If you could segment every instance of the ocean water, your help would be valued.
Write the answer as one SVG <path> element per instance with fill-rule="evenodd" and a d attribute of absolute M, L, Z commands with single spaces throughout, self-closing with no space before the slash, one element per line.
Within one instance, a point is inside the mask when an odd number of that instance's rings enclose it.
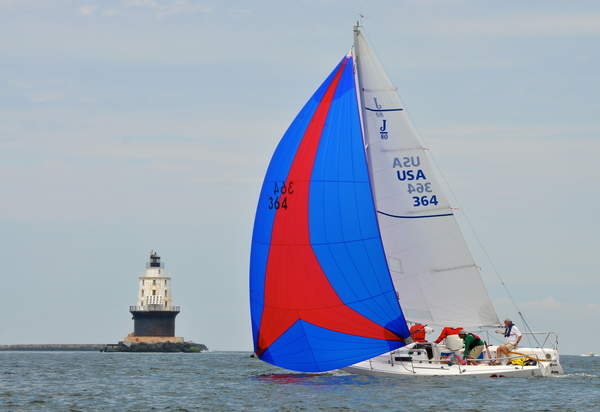
<path fill-rule="evenodd" d="M 298 411 L 489 411 L 600 411 L 600 358 L 563 356 L 561 360 L 566 372 L 565 376 L 546 378 L 412 378 L 383 378 L 351 375 L 345 373 L 307 374 L 293 373 L 276 368 L 252 358 L 245 352 L 217 352 L 198 354 L 164 354 L 69 352 L 0 352 L 0 411 Z"/>

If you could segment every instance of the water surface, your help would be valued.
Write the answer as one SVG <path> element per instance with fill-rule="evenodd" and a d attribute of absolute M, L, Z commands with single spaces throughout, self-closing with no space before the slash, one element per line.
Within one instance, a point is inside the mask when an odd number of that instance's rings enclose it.
<path fill-rule="evenodd" d="M 392 411 L 600 411 L 600 358 L 563 356 L 561 360 L 567 374 L 561 377 L 541 378 L 412 378 L 386 378 L 358 376 L 343 373 L 311 374 L 290 373 L 251 358 L 244 352 L 218 352 L 198 354 L 167 354 L 68 352 L 0 352 L 0 411 L 142 411 L 155 410 L 178 411 Z"/>

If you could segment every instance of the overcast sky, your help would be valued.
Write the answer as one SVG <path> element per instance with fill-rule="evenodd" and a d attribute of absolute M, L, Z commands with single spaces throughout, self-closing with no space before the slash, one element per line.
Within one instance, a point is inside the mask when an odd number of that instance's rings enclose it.
<path fill-rule="evenodd" d="M 54 0 L 0 0 L 0 257 L 1 265 L 0 343 L 106 343 L 120 340 L 134 328 L 127 308 L 136 302 L 137 284 L 150 249 L 158 250 L 172 275 L 175 303 L 183 307 L 177 321 L 177 334 L 219 350 L 251 350 L 248 293 L 248 265 L 253 218 L 263 175 L 276 143 L 302 105 L 351 46 L 353 21 L 362 13 L 367 34 L 422 135 L 494 263 L 534 328 L 560 331 L 563 354 L 600 351 L 600 279 L 598 275 L 600 176 L 600 6 L 597 1 L 336 1 Z M 492 270 L 467 226 L 463 226 L 501 318 L 515 315 Z"/>

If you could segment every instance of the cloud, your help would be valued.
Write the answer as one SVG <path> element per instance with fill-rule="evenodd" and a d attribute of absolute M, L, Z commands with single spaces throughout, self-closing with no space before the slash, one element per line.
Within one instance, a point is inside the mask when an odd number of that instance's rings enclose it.
<path fill-rule="evenodd" d="M 206 13 L 212 10 L 208 7 L 200 4 L 195 0 L 168 0 L 164 1 L 152 0 L 121 0 L 120 4 L 110 7 L 104 7 L 92 4 L 81 5 L 78 9 L 79 14 L 83 16 L 90 16 L 96 14 L 106 17 L 111 17 L 126 14 L 127 10 L 132 10 L 136 9 L 149 11 L 159 18 L 175 15 Z M 9 0 L 0 0 L 0 8 L 4 7 L 2 1 L 9 1 L 5 7 L 14 4 Z"/>
<path fill-rule="evenodd" d="M 60 7 L 66 4 L 72 4 L 74 0 L 56 0 L 51 2 L 47 1 L 31 0 L 0 0 L 0 9 L 22 9 L 51 10 L 55 10 Z"/>
<path fill-rule="evenodd" d="M 556 313 L 560 313 L 564 315 L 579 314 L 584 314 L 591 315 L 600 313 L 600 304 L 596 303 L 588 303 L 559 300 L 553 296 L 546 296 L 546 297 L 518 302 L 519 306 L 527 313 L 543 313 L 547 314 Z M 508 306 L 511 303 L 506 299 L 501 298 L 493 301 L 497 306 L 504 307 Z"/>
<path fill-rule="evenodd" d="M 32 94 L 29 98 L 30 98 L 31 102 L 36 103 L 47 103 L 64 99 L 64 93 L 56 91 L 49 91 L 47 92 L 40 92 Z"/>
<path fill-rule="evenodd" d="M 554 310 L 561 309 L 564 305 L 552 296 L 548 296 L 541 299 L 526 301 L 522 303 L 523 308 L 533 309 L 550 310 Z"/>
<path fill-rule="evenodd" d="M 434 136 L 448 138 L 474 138 L 478 139 L 482 138 L 493 139 L 493 138 L 504 139 L 518 138 L 519 140 L 523 139 L 554 138 L 565 138 L 572 139 L 573 137 L 588 138 L 597 138 L 600 134 L 600 124 L 561 124 L 557 123 L 535 124 L 508 125 L 502 124 L 474 124 L 460 124 L 434 128 L 422 128 L 422 131 L 425 136 Z"/>
<path fill-rule="evenodd" d="M 85 6 L 80 6 L 79 9 L 80 14 L 86 16 L 91 16 L 96 11 L 98 7 L 94 5 L 83 5 Z"/>
<path fill-rule="evenodd" d="M 231 12 L 235 14 L 239 14 L 244 15 L 252 14 L 253 13 L 251 10 L 247 9 L 235 8 L 236 9 L 231 9 Z"/>
<path fill-rule="evenodd" d="M 172 15 L 181 14 L 187 14 L 206 13 L 212 10 L 208 7 L 200 4 L 193 0 L 173 0 L 160 2 L 156 0 L 122 0 L 125 7 L 133 8 L 135 7 L 148 9 L 154 11 L 156 16 L 160 18 Z"/>
<path fill-rule="evenodd" d="M 450 19 L 436 21 L 430 31 L 448 35 L 486 35 L 508 37 L 531 36 L 553 36 L 600 35 L 600 13 L 574 13 L 572 14 L 549 14 L 511 15 L 487 18 L 482 16 L 476 16 L 468 20 Z"/>
<path fill-rule="evenodd" d="M 600 304 L 594 303 L 589 303 L 591 304 L 586 304 L 585 307 L 586 308 L 588 312 L 596 313 L 600 313 Z"/>
<path fill-rule="evenodd" d="M 19 1 L 21 0 L 0 0 L 0 8 L 11 8 L 19 6 L 21 2 Z"/>
<path fill-rule="evenodd" d="M 9 84 L 14 87 L 20 89 L 29 89 L 33 88 L 33 86 L 31 82 L 20 80 L 9 80 Z"/>
<path fill-rule="evenodd" d="M 104 16 L 108 17 L 115 16 L 120 14 L 119 10 L 115 8 L 107 8 L 109 9 L 104 9 L 101 14 Z"/>

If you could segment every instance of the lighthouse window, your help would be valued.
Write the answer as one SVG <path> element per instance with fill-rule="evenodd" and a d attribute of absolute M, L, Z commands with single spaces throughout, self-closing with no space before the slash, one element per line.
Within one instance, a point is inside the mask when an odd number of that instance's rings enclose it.
<path fill-rule="evenodd" d="M 156 290 L 152 290 L 152 295 L 155 296 L 156 294 Z"/>

